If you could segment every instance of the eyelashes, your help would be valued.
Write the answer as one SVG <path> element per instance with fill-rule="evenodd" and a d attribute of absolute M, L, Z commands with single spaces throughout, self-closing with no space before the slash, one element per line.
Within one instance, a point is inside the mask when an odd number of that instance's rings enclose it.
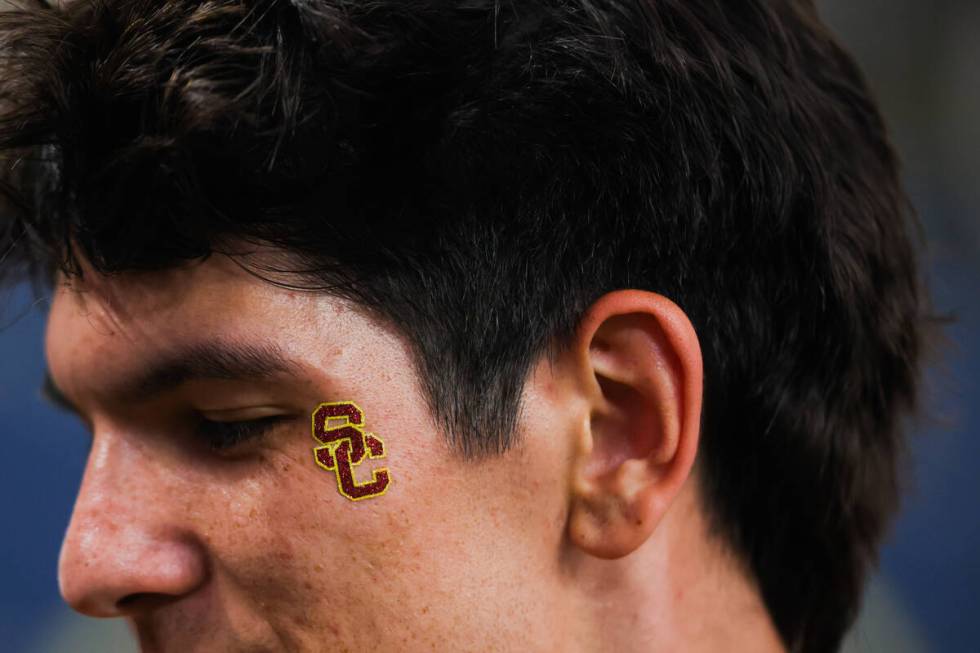
<path fill-rule="evenodd" d="M 278 424 L 284 421 L 285 417 L 276 415 L 252 420 L 222 422 L 211 420 L 201 419 L 196 428 L 196 436 L 213 451 L 221 451 L 230 449 L 243 443 L 259 439 L 265 435 Z"/>
<path fill-rule="evenodd" d="M 288 419 L 290 415 L 271 415 L 250 420 L 224 421 L 207 419 L 200 415 L 190 423 L 193 438 L 215 452 L 231 449 L 238 445 L 257 440 L 264 436 L 276 426 Z M 60 400 L 61 395 L 59 391 L 42 390 L 42 396 L 57 409 L 75 417 L 85 434 L 86 451 L 90 451 L 95 437 L 92 423 L 66 400 Z M 46 387 L 53 388 L 53 384 L 46 383 Z M 186 423 L 182 430 L 186 429 Z"/>

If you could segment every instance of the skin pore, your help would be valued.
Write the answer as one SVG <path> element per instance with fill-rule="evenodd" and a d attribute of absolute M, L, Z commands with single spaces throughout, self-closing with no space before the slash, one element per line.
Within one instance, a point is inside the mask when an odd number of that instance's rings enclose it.
<path fill-rule="evenodd" d="M 701 396 L 701 364 L 696 335 L 680 308 L 652 292 L 620 291 L 602 297 L 590 308 L 571 346 L 536 365 L 525 386 L 518 444 L 501 456 L 466 462 L 450 450 L 419 388 L 408 344 L 395 328 L 334 297 L 285 289 L 252 276 L 223 254 L 165 272 L 86 276 L 56 286 L 45 343 L 52 385 L 86 422 L 93 436 L 90 456 L 61 555 L 59 577 L 65 601 L 88 616 L 130 618 L 145 651 L 640 651 L 783 650 L 753 583 L 707 532 L 694 483 Z M 387 457 L 362 464 L 355 473 L 363 483 L 381 465 L 391 470 L 392 484 L 383 496 L 353 503 L 338 493 L 335 476 L 314 464 L 309 415 L 318 403 L 353 400 L 365 411 L 366 429 L 384 439 Z M 211 422 L 258 421 L 263 425 L 255 437 L 231 436 Z"/>

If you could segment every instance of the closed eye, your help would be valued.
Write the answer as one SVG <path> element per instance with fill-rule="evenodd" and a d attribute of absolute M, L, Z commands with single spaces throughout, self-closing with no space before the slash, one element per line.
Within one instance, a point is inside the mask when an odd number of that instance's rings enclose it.
<path fill-rule="evenodd" d="M 221 451 L 230 449 L 240 444 L 260 438 L 285 419 L 283 415 L 274 415 L 257 419 L 240 421 L 217 421 L 202 418 L 198 423 L 195 435 L 213 451 Z"/>

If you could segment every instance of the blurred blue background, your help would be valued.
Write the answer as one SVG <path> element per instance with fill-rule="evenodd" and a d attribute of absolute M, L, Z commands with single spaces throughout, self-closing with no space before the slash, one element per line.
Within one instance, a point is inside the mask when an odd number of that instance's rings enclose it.
<path fill-rule="evenodd" d="M 907 185 L 924 222 L 927 242 L 923 260 L 937 311 L 955 317 L 929 376 L 927 411 L 916 426 L 905 505 L 883 552 L 880 569 L 871 586 L 862 616 L 848 641 L 846 651 L 918 652 L 980 650 L 980 440 L 980 292 L 980 91 L 980 4 L 974 0 L 830 0 L 819 3 L 824 17 L 858 59 L 877 94 L 904 162 Z M 58 599 L 56 557 L 87 454 L 88 437 L 78 423 L 45 404 L 37 393 L 42 379 L 44 302 L 34 305 L 26 288 L 0 290 L 0 440 L 3 444 L 0 501 L 0 650 L 24 653 L 133 651 L 133 645 L 120 625 L 73 616 Z"/>

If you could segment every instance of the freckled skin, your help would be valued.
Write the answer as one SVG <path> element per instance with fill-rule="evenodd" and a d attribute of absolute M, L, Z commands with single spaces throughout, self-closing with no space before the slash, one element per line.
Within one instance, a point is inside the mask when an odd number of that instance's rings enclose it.
<path fill-rule="evenodd" d="M 146 651 L 580 651 L 557 564 L 564 530 L 566 481 L 561 466 L 546 463 L 568 458 L 567 444 L 556 438 L 528 438 L 503 457 L 466 463 L 449 451 L 422 398 L 405 340 L 394 330 L 333 297 L 285 290 L 250 276 L 224 257 L 172 271 L 106 278 L 93 274 L 57 289 L 49 319 L 46 348 L 52 378 L 85 415 L 93 431 L 92 450 L 60 559 L 60 582 L 66 601 L 86 615 L 130 617 Z M 283 383 L 196 381 L 145 404 L 125 405 L 104 393 L 111 382 L 167 348 L 206 337 L 275 344 L 305 367 Z M 392 484 L 384 496 L 353 503 L 338 493 L 335 476 L 315 465 L 309 419 L 314 407 L 324 401 L 356 401 L 364 411 L 367 429 L 384 439 L 386 458 L 366 461 L 355 472 L 362 483 L 381 465 L 391 470 Z M 193 445 L 179 416 L 204 406 L 211 409 L 271 404 L 291 416 L 260 439 L 225 458 Z M 530 432 L 560 417 L 547 411 L 549 386 L 542 384 L 540 411 L 522 427 Z"/>
<path fill-rule="evenodd" d="M 407 342 L 395 329 L 336 297 L 292 291 L 256 278 L 222 254 L 171 271 L 102 276 L 86 268 L 84 279 L 58 283 L 49 316 L 46 350 L 51 378 L 93 432 L 92 449 L 60 557 L 59 580 L 65 601 L 85 615 L 131 619 L 144 652 L 418 652 L 632 653 L 784 650 L 755 585 L 743 565 L 709 533 L 696 483 L 688 480 L 699 431 L 701 372 L 696 336 L 680 309 L 662 297 L 638 291 L 611 292 L 591 306 L 573 346 L 534 365 L 523 389 L 516 444 L 505 454 L 467 463 L 449 449 L 423 398 Z M 273 378 L 193 379 L 157 395 L 123 399 L 128 379 L 182 348 L 214 341 L 277 348 L 298 366 Z M 364 429 L 384 440 L 385 458 L 364 460 L 354 475 L 364 483 L 379 466 L 389 469 L 392 482 L 383 496 L 354 502 L 339 494 L 335 474 L 315 463 L 311 413 L 324 402 L 355 402 L 364 411 Z M 279 420 L 267 433 L 218 453 L 194 431 L 200 419 L 240 422 L 272 415 Z M 635 392 L 605 392 L 598 379 L 616 381 L 606 388 L 631 387 Z"/>

